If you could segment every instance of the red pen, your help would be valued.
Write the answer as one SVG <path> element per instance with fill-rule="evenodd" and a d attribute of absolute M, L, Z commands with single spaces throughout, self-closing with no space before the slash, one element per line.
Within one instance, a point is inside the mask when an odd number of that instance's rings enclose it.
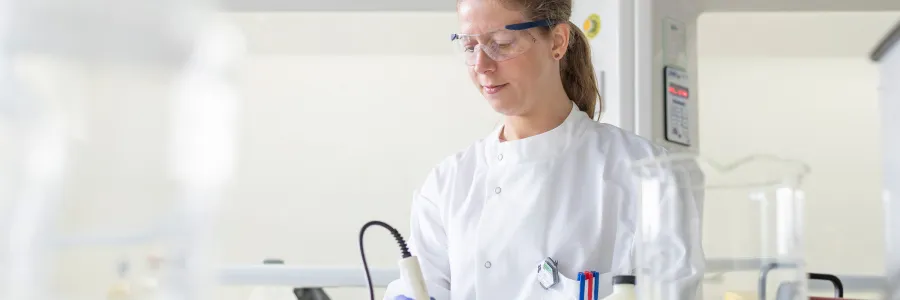
<path fill-rule="evenodd" d="M 584 275 L 588 284 L 587 285 L 587 300 L 592 300 L 593 292 L 593 275 L 591 271 L 586 271 L 585 270 Z"/>

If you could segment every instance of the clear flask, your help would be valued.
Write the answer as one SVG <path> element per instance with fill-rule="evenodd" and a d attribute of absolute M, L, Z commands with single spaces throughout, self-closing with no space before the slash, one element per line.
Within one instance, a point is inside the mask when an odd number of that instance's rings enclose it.
<path fill-rule="evenodd" d="M 805 263 L 802 240 L 803 230 L 803 195 L 799 187 L 810 168 L 804 163 L 766 155 L 750 156 L 725 165 L 690 153 L 676 153 L 639 161 L 632 165 L 641 188 L 638 230 L 636 237 L 636 264 L 638 299 L 647 300 L 722 299 L 726 293 L 737 293 L 759 299 L 776 299 L 776 295 L 791 295 L 778 300 L 794 300 L 807 299 Z M 690 251 L 680 245 L 692 246 L 701 243 L 705 258 L 705 275 L 690 269 Z M 701 229 L 697 235 L 695 228 Z"/>
<path fill-rule="evenodd" d="M 210 284 L 213 260 L 208 250 L 210 225 L 218 203 L 228 188 L 233 161 L 237 100 L 226 75 L 233 60 L 240 57 L 240 37 L 214 16 L 213 3 L 202 0 L 0 0 L 0 299 L 99 299 L 118 276 L 112 271 L 123 255 L 137 257 L 155 248 L 174 261 L 161 271 L 161 288 L 166 299 L 205 299 L 204 288 Z"/>

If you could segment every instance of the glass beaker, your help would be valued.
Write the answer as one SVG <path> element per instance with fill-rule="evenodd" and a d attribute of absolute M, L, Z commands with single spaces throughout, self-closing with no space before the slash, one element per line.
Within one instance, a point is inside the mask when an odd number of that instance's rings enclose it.
<path fill-rule="evenodd" d="M 691 153 L 675 153 L 638 161 L 633 166 L 641 191 L 638 227 L 636 235 L 636 268 L 639 300 L 721 299 L 730 293 L 757 299 L 806 299 L 806 275 L 802 240 L 803 228 L 803 194 L 798 188 L 810 169 L 804 163 L 766 155 L 749 156 L 729 164 L 720 164 Z"/>
<path fill-rule="evenodd" d="M 161 299 L 203 299 L 203 286 L 212 268 L 207 247 L 208 232 L 217 204 L 228 186 L 234 157 L 234 134 L 237 100 L 224 74 L 238 53 L 233 33 L 214 18 L 212 6 L 204 0 L 83 0 L 0 0 L 0 211 L 0 300 L 69 299 L 138 298 L 128 293 L 129 262 L 157 252 L 167 260 L 161 276 Z"/>

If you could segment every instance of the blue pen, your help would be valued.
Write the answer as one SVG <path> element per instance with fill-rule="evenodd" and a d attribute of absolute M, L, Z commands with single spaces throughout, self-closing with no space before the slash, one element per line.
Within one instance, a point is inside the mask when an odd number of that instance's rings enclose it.
<path fill-rule="evenodd" d="M 598 298 L 599 292 L 599 272 L 595 271 L 592 271 L 592 273 L 594 281 L 594 292 L 593 290 L 594 295 L 593 299 L 598 300 L 600 299 Z"/>
<path fill-rule="evenodd" d="M 579 300 L 584 300 L 584 295 L 585 281 L 584 274 L 580 272 L 579 271 L 577 278 L 580 284 L 580 287 Z"/>

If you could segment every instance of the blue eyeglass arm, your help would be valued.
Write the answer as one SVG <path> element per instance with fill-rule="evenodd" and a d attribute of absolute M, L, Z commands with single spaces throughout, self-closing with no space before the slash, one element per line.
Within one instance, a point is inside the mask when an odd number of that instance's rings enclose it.
<path fill-rule="evenodd" d="M 548 20 L 539 20 L 535 21 L 506 25 L 504 28 L 508 30 L 526 30 L 531 28 L 540 27 L 547 27 L 551 26 L 555 24 L 555 22 Z M 450 36 L 451 42 L 459 38 L 459 34 L 451 34 Z"/>
<path fill-rule="evenodd" d="M 555 22 L 548 20 L 540 20 L 536 21 L 507 25 L 504 27 L 509 30 L 524 30 L 537 27 L 547 27 L 551 26 L 555 24 Z"/>

